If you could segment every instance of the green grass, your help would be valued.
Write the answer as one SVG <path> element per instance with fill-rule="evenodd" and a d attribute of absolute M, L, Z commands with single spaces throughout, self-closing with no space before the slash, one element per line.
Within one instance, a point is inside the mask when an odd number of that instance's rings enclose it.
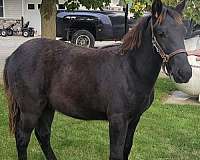
<path fill-rule="evenodd" d="M 165 79 L 160 79 L 157 84 L 156 89 L 156 99 L 150 109 L 144 113 L 137 128 L 133 147 L 130 158 L 132 160 L 200 160 L 200 107 L 196 106 L 182 105 L 163 105 L 162 102 L 165 96 L 175 88 L 172 83 Z M 108 126 L 107 122 L 92 121 L 90 122 L 82 121 L 70 118 L 57 113 L 54 120 L 52 131 L 52 144 L 55 152 L 59 160 L 108 160 L 109 151 Z M 15 142 L 14 138 L 9 135 L 8 130 L 7 114 L 8 114 L 2 87 L 1 86 L 0 93 L 0 159 L 5 160 L 13 160 L 17 159 L 16 156 Z M 40 148 L 33 133 L 28 152 L 29 160 L 43 160 L 44 158 Z"/>

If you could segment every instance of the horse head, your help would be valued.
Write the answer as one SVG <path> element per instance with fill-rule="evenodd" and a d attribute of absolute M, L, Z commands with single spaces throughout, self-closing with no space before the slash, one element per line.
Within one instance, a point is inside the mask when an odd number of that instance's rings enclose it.
<path fill-rule="evenodd" d="M 184 40 L 184 36 L 186 33 L 186 29 L 182 21 L 182 16 L 181 16 L 186 4 L 186 0 L 185 0 L 180 3 L 174 8 L 165 7 L 162 3 L 161 0 L 155 0 L 152 5 L 152 16 L 151 20 L 152 40 L 153 44 L 157 51 L 163 59 L 163 61 L 169 74 L 172 76 L 177 83 L 184 83 L 188 82 L 192 75 L 192 70 L 187 58 L 187 53 L 185 49 Z"/>

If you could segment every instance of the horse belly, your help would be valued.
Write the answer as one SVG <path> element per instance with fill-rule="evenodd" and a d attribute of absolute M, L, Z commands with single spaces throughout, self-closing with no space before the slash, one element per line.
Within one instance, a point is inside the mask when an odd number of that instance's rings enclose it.
<path fill-rule="evenodd" d="M 105 113 L 96 112 L 96 111 L 87 110 L 81 111 L 83 110 L 76 110 L 79 112 L 70 112 L 65 114 L 65 115 L 75 118 L 85 120 L 107 120 L 107 117 Z"/>
<path fill-rule="evenodd" d="M 105 111 L 104 110 L 101 105 L 94 105 L 87 103 L 82 102 L 78 103 L 75 101 L 71 99 L 64 98 L 64 99 L 57 100 L 53 99 L 54 100 L 50 102 L 53 108 L 59 112 L 63 113 L 63 114 L 74 118 L 86 120 L 107 120 L 107 116 Z"/>
<path fill-rule="evenodd" d="M 68 116 L 79 119 L 86 120 L 107 120 L 107 115 L 105 113 L 92 110 L 88 109 L 81 108 L 75 107 L 67 109 L 59 109 L 59 108 L 56 110 Z"/>

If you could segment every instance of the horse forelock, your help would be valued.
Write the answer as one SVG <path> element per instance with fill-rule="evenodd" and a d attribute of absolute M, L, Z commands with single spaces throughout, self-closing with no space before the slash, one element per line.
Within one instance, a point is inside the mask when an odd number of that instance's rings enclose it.
<path fill-rule="evenodd" d="M 164 21 L 165 20 L 167 15 L 168 15 L 173 18 L 176 22 L 178 24 L 182 24 L 183 23 L 182 18 L 182 16 L 172 8 L 163 7 L 162 11 L 158 18 L 157 17 L 157 22 L 156 20 L 155 24 L 161 25 Z"/>
<path fill-rule="evenodd" d="M 146 29 L 151 18 L 151 16 L 145 16 L 147 17 L 142 17 L 134 27 L 130 30 L 128 32 L 123 38 L 122 41 L 123 42 L 122 47 L 123 52 L 127 52 L 130 49 L 139 48 L 141 45 L 143 33 Z M 179 13 L 172 9 L 171 8 L 163 7 L 163 8 L 160 14 L 155 23 L 155 25 L 161 25 L 164 21 L 165 20 L 167 15 L 171 16 L 177 23 L 178 24 L 183 24 L 182 17 Z"/>

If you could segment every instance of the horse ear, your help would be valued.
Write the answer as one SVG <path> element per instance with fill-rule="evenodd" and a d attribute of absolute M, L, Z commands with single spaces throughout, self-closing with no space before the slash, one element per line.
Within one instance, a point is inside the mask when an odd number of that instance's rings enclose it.
<path fill-rule="evenodd" d="M 186 5 L 187 1 L 188 0 L 184 0 L 182 1 L 176 6 L 175 10 L 181 14 L 182 14 L 183 11 Z"/>
<path fill-rule="evenodd" d="M 154 0 L 152 6 L 152 16 L 155 16 L 153 17 L 158 18 L 162 11 L 163 7 L 162 1 L 160 0 Z"/>

